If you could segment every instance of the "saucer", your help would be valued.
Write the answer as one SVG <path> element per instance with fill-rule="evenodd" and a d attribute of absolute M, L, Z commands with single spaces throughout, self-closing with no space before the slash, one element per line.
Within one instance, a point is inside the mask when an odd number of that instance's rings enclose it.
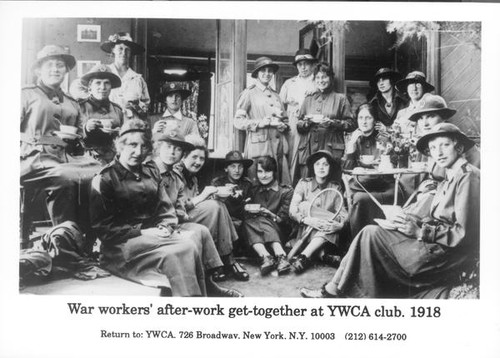
<path fill-rule="evenodd" d="M 54 131 L 55 134 L 62 139 L 68 139 L 72 140 L 81 138 L 81 136 L 77 134 L 65 132 L 58 131 Z"/>
<path fill-rule="evenodd" d="M 397 228 L 392 222 L 388 221 L 389 220 L 375 218 L 374 220 L 378 225 L 384 229 L 389 230 L 396 230 Z"/>

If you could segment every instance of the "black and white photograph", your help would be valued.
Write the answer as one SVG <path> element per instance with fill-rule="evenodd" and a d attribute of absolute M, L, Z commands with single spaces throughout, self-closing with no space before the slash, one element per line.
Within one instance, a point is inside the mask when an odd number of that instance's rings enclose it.
<path fill-rule="evenodd" d="M 229 357 L 232 349 L 250 357 L 251 347 L 262 344 L 270 354 L 293 356 L 321 348 L 348 357 L 370 354 L 375 357 L 420 356 L 424 351 L 414 349 L 428 339 L 436 353 L 467 357 L 479 348 L 475 343 L 466 343 L 467 336 L 490 349 L 485 358 L 500 355 L 500 345 L 490 340 L 499 334 L 499 265 L 491 254 L 500 248 L 492 230 L 498 197 L 493 156 L 498 76 L 499 32 L 491 15 L 499 6 L 437 4 L 431 17 L 424 6 L 412 3 L 413 14 L 397 4 L 379 4 L 384 16 L 352 4 L 313 4 L 304 12 L 298 3 L 244 5 L 248 12 L 228 1 L 231 11 L 216 3 L 211 11 L 189 13 L 178 4 L 124 4 L 116 13 L 111 3 L 101 12 L 64 2 L 57 15 L 25 16 L 9 3 L 18 34 L 13 42 L 17 68 L 8 72 L 19 85 L 0 87 L 11 98 L 9 114 L 20 115 L 20 160 L 11 149 L 5 153 L 20 173 L 9 173 L 8 244 L 2 244 L 8 292 L 0 299 L 2 311 L 12 304 L 9 320 L 0 325 L 0 343 L 18 334 L 26 317 L 35 316 L 39 322 L 55 317 L 54 334 L 66 336 L 67 350 L 76 340 L 67 332 L 73 327 L 109 357 L 154 356 L 165 347 L 181 358 L 207 352 L 211 344 L 218 349 L 207 356 Z M 25 347 L 15 355 L 11 343 L 0 350 L 0 357 L 67 357 L 68 352 Z M 27 329 L 27 340 L 43 325 L 38 323 Z M 8 333 L 14 314 L 24 318 Z M 140 352 L 149 343 L 159 351 Z M 87 348 L 68 356 L 88 356 Z M 448 351 L 438 344 L 455 343 Z M 260 16 L 253 7 L 261 7 L 265 14 Z M 10 138 L 18 131 L 9 127 Z"/>

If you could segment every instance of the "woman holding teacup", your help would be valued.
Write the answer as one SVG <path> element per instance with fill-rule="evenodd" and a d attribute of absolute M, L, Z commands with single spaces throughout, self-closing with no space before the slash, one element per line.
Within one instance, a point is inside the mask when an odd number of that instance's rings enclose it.
<path fill-rule="evenodd" d="M 80 110 L 82 118 L 84 133 L 84 144 L 88 153 L 103 164 L 106 164 L 112 161 L 116 153 L 114 148 L 113 141 L 123 123 L 123 113 L 120 106 L 110 101 L 109 97 L 112 89 L 117 88 L 121 86 L 121 79 L 116 75 L 105 65 L 97 65 L 81 78 L 82 84 L 88 88 L 89 97 L 80 101 Z"/>
<path fill-rule="evenodd" d="M 286 240 L 285 230 L 290 223 L 288 211 L 293 192 L 293 189 L 289 186 L 279 184 L 277 178 L 278 165 L 275 159 L 269 156 L 257 158 L 256 163 L 258 184 L 251 188 L 249 195 L 252 203 L 245 206 L 246 214 L 242 227 L 242 231 L 249 245 L 260 258 L 260 271 L 262 276 L 269 275 L 275 268 L 280 276 L 289 273 L 291 266 L 287 259 L 281 242 Z M 273 255 L 270 254 L 269 250 L 273 251 Z"/>
<path fill-rule="evenodd" d="M 185 149 L 182 160 L 175 166 L 175 170 L 180 174 L 183 184 L 183 202 L 175 205 L 183 205 L 187 216 L 186 220 L 201 224 L 208 228 L 213 238 L 220 256 L 224 264 L 225 272 L 216 272 L 213 276 L 215 281 L 223 281 L 226 277 L 225 273 L 232 274 L 236 280 L 245 281 L 249 280 L 249 276 L 245 268 L 236 261 L 233 255 L 233 243 L 238 240 L 238 236 L 230 215 L 224 203 L 216 199 L 218 195 L 225 197 L 229 196 L 231 192 L 231 187 L 225 187 L 206 186 L 200 193 L 197 175 L 199 173 L 208 157 L 208 150 L 204 139 L 196 135 L 187 135 L 184 140 L 191 145 Z"/>
<path fill-rule="evenodd" d="M 339 159 L 343 156 L 345 147 L 344 142 L 344 133 L 354 131 L 355 125 L 352 116 L 350 103 L 345 95 L 337 93 L 333 90 L 334 73 L 332 67 L 325 63 L 318 63 L 314 70 L 314 79 L 318 90 L 314 93 L 306 97 L 300 110 L 297 125 L 297 130 L 299 134 L 299 141 L 298 150 L 295 154 L 297 157 L 297 166 L 294 174 L 294 182 L 307 176 L 307 166 L 306 162 L 308 157 L 319 150 L 328 150 L 334 157 Z"/>
<path fill-rule="evenodd" d="M 376 167 L 380 159 L 381 152 L 377 147 L 377 142 L 379 134 L 375 127 L 377 120 L 377 111 L 375 105 L 368 103 L 363 103 L 358 108 L 356 114 L 358 128 L 355 132 L 348 145 L 343 160 L 343 169 L 351 170 L 357 167 L 372 169 Z M 351 233 L 353 237 L 365 226 L 373 223 L 373 218 L 383 218 L 384 216 L 382 211 L 356 181 L 354 177 L 348 177 L 348 183 L 352 197 L 350 199 L 352 204 L 349 222 Z M 394 197 L 394 180 L 392 175 L 380 176 L 365 176 L 359 175 L 358 179 L 363 186 L 382 204 L 390 204 Z"/>
<path fill-rule="evenodd" d="M 278 166 L 278 181 L 283 184 L 291 184 L 291 180 L 288 162 L 289 147 L 285 134 L 289 131 L 288 120 L 283 104 L 278 93 L 270 86 L 273 78 L 279 67 L 269 57 L 261 57 L 256 60 L 254 69 L 251 76 L 257 80 L 255 84 L 250 86 L 242 92 L 238 101 L 234 122 L 235 128 L 246 132 L 246 140 L 244 152 L 245 157 L 253 160 L 259 157 L 268 155 L 276 159 Z M 255 180 L 256 167 L 252 165 L 247 172 L 251 179 Z"/>
<path fill-rule="evenodd" d="M 460 272 L 476 260 L 479 253 L 480 205 L 480 171 L 465 160 L 461 155 L 475 144 L 454 125 L 447 123 L 440 123 L 417 141 L 417 149 L 432 158 L 446 173 L 446 180 L 438 184 L 437 191 L 428 211 L 422 216 L 412 215 L 405 208 L 395 212 L 389 217 L 385 228 L 373 225 L 367 226 L 355 238 L 332 280 L 320 289 L 301 288 L 300 292 L 303 297 L 314 298 L 343 297 L 378 298 L 401 298 L 405 297 L 446 298 L 449 287 L 455 285 Z"/>

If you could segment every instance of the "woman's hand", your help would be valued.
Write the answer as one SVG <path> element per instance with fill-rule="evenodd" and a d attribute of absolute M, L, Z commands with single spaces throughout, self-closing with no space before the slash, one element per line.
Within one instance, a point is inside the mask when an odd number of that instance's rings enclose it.
<path fill-rule="evenodd" d="M 404 216 L 406 217 L 397 217 L 395 221 L 393 222 L 397 230 L 405 235 L 413 238 L 417 238 L 421 237 L 421 230 L 422 230 L 417 224 L 416 220 L 409 216 Z"/>
<path fill-rule="evenodd" d="M 258 124 L 258 128 L 264 128 L 269 126 L 272 120 L 273 119 L 269 116 L 267 116 L 260 120 Z"/>
<path fill-rule="evenodd" d="M 213 186 L 206 186 L 203 190 L 201 194 L 198 196 L 204 197 L 202 198 L 206 199 L 210 196 L 216 193 L 217 193 L 218 190 L 217 187 Z"/>
<path fill-rule="evenodd" d="M 153 228 L 143 229 L 140 231 L 141 235 L 150 236 L 156 236 L 164 238 L 169 237 L 171 234 L 169 230 L 167 229 L 155 227 L 151 227 Z"/>
<path fill-rule="evenodd" d="M 152 132 L 155 133 L 162 133 L 166 126 L 166 121 L 164 120 L 159 120 L 154 124 Z"/>
<path fill-rule="evenodd" d="M 375 124 L 374 128 L 380 133 L 383 132 L 387 132 L 387 128 L 382 122 L 378 121 Z"/>
<path fill-rule="evenodd" d="M 305 219 L 304 217 L 303 223 L 314 228 L 315 229 L 321 231 L 326 231 L 329 226 L 327 221 L 320 219 L 312 217 L 306 217 Z"/>
<path fill-rule="evenodd" d="M 283 132 L 287 129 L 287 125 L 285 123 L 281 122 L 279 123 L 278 123 L 276 127 L 279 132 Z"/>
<path fill-rule="evenodd" d="M 346 153 L 354 153 L 356 150 L 356 145 L 358 138 L 360 138 L 362 136 L 362 132 L 359 130 L 355 130 L 351 135 L 347 144 L 346 145 L 346 150 L 345 148 Z"/>
<path fill-rule="evenodd" d="M 97 129 L 102 127 L 101 123 L 99 119 L 91 118 L 86 123 L 85 127 L 87 132 L 93 131 Z"/>

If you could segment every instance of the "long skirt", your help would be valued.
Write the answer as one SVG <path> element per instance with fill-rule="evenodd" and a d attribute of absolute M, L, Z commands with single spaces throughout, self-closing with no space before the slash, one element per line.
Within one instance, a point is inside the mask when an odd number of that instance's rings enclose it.
<path fill-rule="evenodd" d="M 427 243 L 406 236 L 399 232 L 386 230 L 374 225 L 370 225 L 363 229 L 351 244 L 348 252 L 341 263 L 331 282 L 340 294 L 348 297 L 371 298 L 398 298 L 411 297 L 450 281 L 467 259 L 466 254 L 458 252 L 453 253 L 439 244 Z"/>
<path fill-rule="evenodd" d="M 206 269 L 210 269 L 217 268 L 223 266 L 223 264 L 218 253 L 213 239 L 208 228 L 206 226 L 195 223 L 189 223 L 183 223 L 179 226 L 181 230 L 191 233 L 189 237 L 195 244 L 199 253 L 201 254 L 202 261 Z"/>
<path fill-rule="evenodd" d="M 102 244 L 101 249 L 101 266 L 116 275 L 147 286 L 165 288 L 171 288 L 173 296 L 206 296 L 205 280 L 202 260 L 195 244 L 189 237 L 191 233 L 184 231 L 175 231 L 169 238 L 161 238 L 156 236 L 144 235 L 132 238 L 124 242 L 112 245 Z"/>
<path fill-rule="evenodd" d="M 209 230 L 212 236 L 220 256 L 225 256 L 231 254 L 233 250 L 233 242 L 237 240 L 238 236 L 230 215 L 225 205 L 221 202 L 217 200 L 205 200 L 197 205 L 187 213 L 193 222 L 206 226 Z"/>
<path fill-rule="evenodd" d="M 242 227 L 242 232 L 249 246 L 259 243 L 264 244 L 275 242 L 281 242 L 280 239 L 282 235 L 278 224 L 269 218 L 260 215 L 246 218 L 243 222 Z"/>

